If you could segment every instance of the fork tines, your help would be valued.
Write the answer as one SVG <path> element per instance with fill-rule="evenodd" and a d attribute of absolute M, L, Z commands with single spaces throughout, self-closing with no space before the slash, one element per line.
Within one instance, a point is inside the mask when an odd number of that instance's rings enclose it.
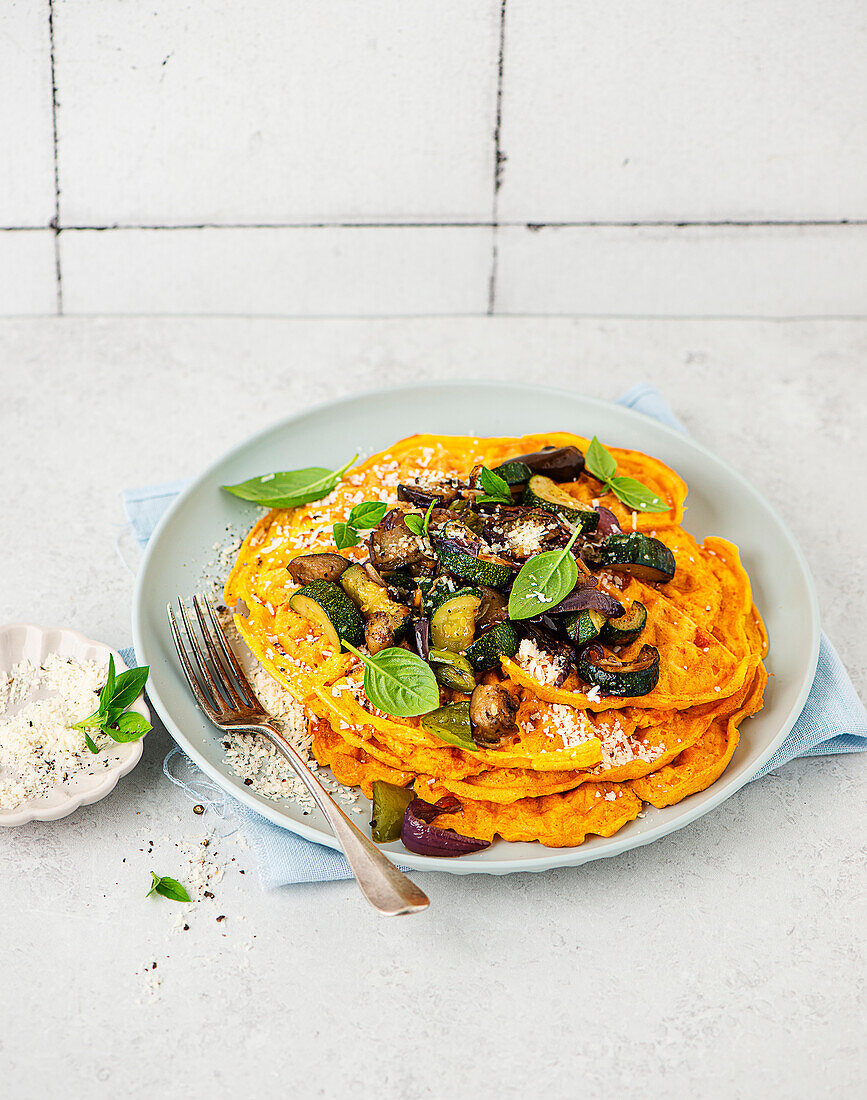
<path fill-rule="evenodd" d="M 185 602 L 180 596 L 177 601 L 180 613 L 180 625 L 171 604 L 166 607 L 176 648 L 188 681 L 200 705 L 212 720 L 217 723 L 238 718 L 241 713 L 259 708 L 257 700 L 236 657 L 227 640 L 210 597 L 206 595 L 194 595 L 192 602 L 198 626 L 196 631 Z"/>

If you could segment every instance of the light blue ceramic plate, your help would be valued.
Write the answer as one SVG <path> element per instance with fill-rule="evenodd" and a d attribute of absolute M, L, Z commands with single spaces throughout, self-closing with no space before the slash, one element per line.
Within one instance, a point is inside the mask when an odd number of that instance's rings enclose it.
<path fill-rule="evenodd" d="M 819 626 L 816 594 L 803 554 L 773 508 L 735 471 L 690 439 L 634 411 L 564 391 L 472 382 L 422 385 L 365 394 L 333 402 L 286 419 L 246 441 L 203 472 L 181 496 L 159 524 L 145 556 L 134 595 L 133 626 L 136 654 L 151 667 L 149 694 L 166 725 L 185 752 L 224 790 L 276 823 L 311 840 L 336 848 L 322 817 L 259 798 L 223 765 L 219 732 L 200 714 L 183 678 L 167 626 L 166 605 L 179 594 L 192 594 L 228 524 L 245 529 L 253 524 L 259 511 L 220 490 L 220 485 L 236 483 L 266 471 L 317 465 L 338 468 L 357 450 L 362 456 L 385 448 L 399 438 L 419 432 L 492 436 L 567 430 L 589 437 L 596 433 L 606 444 L 640 450 L 663 460 L 685 478 L 690 488 L 685 526 L 699 539 L 709 534 L 722 535 L 739 545 L 770 635 L 769 682 L 763 711 L 742 726 L 740 746 L 726 773 L 709 789 L 661 811 L 652 808 L 610 839 L 592 838 L 578 848 L 550 849 L 535 843 L 496 843 L 479 854 L 452 859 L 413 856 L 397 843 L 387 846 L 404 865 L 457 873 L 535 871 L 580 864 L 650 843 L 710 812 L 747 782 L 780 745 L 803 707 L 814 675 L 818 654 Z"/>

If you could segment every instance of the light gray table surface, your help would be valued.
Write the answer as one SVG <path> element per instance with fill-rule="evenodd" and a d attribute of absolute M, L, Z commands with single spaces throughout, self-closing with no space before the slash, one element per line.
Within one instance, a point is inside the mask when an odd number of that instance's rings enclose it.
<path fill-rule="evenodd" d="M 6 1097 L 435 1097 L 622 1096 L 799 1097 L 856 1095 L 865 1077 L 864 853 L 867 756 L 799 760 L 748 787 L 706 818 L 648 848 L 571 870 L 500 878 L 420 875 L 433 903 L 427 915 L 388 922 L 366 907 L 351 882 L 260 891 L 253 856 L 229 821 L 193 815 L 190 801 L 160 773 L 171 740 L 160 729 L 147 737 L 142 764 L 105 800 L 62 821 L 0 831 L 0 990 L 0 1092 Z M 233 443 L 292 410 L 341 394 L 427 378 L 495 378 L 564 386 L 612 400 L 638 379 L 657 383 L 694 435 L 743 472 L 776 504 L 805 549 L 818 586 L 824 625 L 864 692 L 865 515 L 867 323 L 529 319 L 258 321 L 177 319 L 12 320 L 0 324 L 0 620 L 68 625 L 117 647 L 129 642 L 132 581 L 114 546 L 124 521 L 119 489 L 193 474 Z M 146 896 L 150 871 L 184 877 L 183 845 L 207 830 L 225 874 L 179 929 L 175 903 Z"/>

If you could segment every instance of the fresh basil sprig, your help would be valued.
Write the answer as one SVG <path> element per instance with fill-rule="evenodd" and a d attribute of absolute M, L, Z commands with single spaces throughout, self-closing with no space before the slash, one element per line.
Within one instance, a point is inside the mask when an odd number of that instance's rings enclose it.
<path fill-rule="evenodd" d="M 152 885 L 146 896 L 149 897 L 155 893 L 172 900 L 187 903 L 192 901 L 185 887 L 175 879 L 167 876 L 159 876 L 152 871 Z"/>
<path fill-rule="evenodd" d="M 429 525 L 432 512 L 436 502 L 432 500 L 423 518 L 416 513 L 410 513 L 404 516 L 404 523 L 410 531 L 419 537 L 428 537 L 429 531 Z"/>
<path fill-rule="evenodd" d="M 72 727 L 85 730 L 85 740 L 88 748 L 93 754 L 99 751 L 87 730 L 98 728 L 116 742 L 123 743 L 138 740 L 153 727 L 140 713 L 127 710 L 142 693 L 149 674 L 149 665 L 127 670 L 116 677 L 113 655 L 110 655 L 106 682 L 100 693 L 98 710 Z"/>
<path fill-rule="evenodd" d="M 575 531 L 566 546 L 560 550 L 545 551 L 530 559 L 517 574 L 508 600 L 508 612 L 511 619 L 516 620 L 532 618 L 559 604 L 573 589 L 578 579 L 578 568 L 570 551 L 580 532 Z"/>
<path fill-rule="evenodd" d="M 359 530 L 371 530 L 379 524 L 388 510 L 388 504 L 384 502 L 370 501 L 364 501 L 354 506 L 351 511 L 346 522 L 338 522 L 333 525 L 333 536 L 337 549 L 345 549 L 359 544 L 360 540 Z"/>
<path fill-rule="evenodd" d="M 616 476 L 616 461 L 594 435 L 585 455 L 585 468 L 596 479 L 602 481 L 619 500 L 634 511 L 653 513 L 668 511 L 670 506 L 655 493 L 640 482 L 630 477 Z"/>
<path fill-rule="evenodd" d="M 382 650 L 374 656 L 366 656 L 344 639 L 343 645 L 364 663 L 364 691 L 369 701 L 382 712 L 397 717 L 409 717 L 427 713 L 437 708 L 440 702 L 439 688 L 433 672 L 428 664 L 418 656 L 402 648 L 393 647 Z"/>
<path fill-rule="evenodd" d="M 513 499 L 509 485 L 505 480 L 487 467 L 482 466 L 478 478 L 479 484 L 484 491 L 483 495 L 476 499 L 481 503 L 500 503 L 513 504 Z"/>
<path fill-rule="evenodd" d="M 223 489 L 240 498 L 265 507 L 276 508 L 297 507 L 323 498 L 335 488 L 342 476 L 357 459 L 357 454 L 338 470 L 314 467 L 262 475 L 234 485 L 223 485 Z"/>

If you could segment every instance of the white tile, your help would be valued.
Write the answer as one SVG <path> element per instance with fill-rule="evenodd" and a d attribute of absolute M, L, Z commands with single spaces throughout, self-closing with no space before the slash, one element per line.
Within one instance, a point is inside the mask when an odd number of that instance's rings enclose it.
<path fill-rule="evenodd" d="M 678 316 L 867 316 L 867 227 L 751 227 L 617 228 L 612 227 L 528 229 L 522 226 L 499 230 L 496 306 L 497 313 Z"/>
<path fill-rule="evenodd" d="M 57 309 L 56 275 L 53 230 L 0 231 L 0 316 L 54 314 Z"/>
<path fill-rule="evenodd" d="M 867 25 L 863 0 L 715 0 L 619 0 L 589 5 L 563 0 L 507 0 L 502 148 L 507 157 L 498 210 L 505 221 L 764 220 L 867 218 Z"/>
<path fill-rule="evenodd" d="M 0 6 L 0 227 L 32 227 L 47 226 L 55 214 L 54 164 L 49 36 L 49 10 L 47 0 L 5 0 Z"/>
<path fill-rule="evenodd" d="M 65 231 L 60 235 L 65 312 L 117 314 L 215 314 L 295 316 L 454 314 L 482 313 L 486 309 L 491 249 L 491 230 L 480 227 L 363 228 L 242 229 Z"/>
<path fill-rule="evenodd" d="M 59 122 L 63 225 L 307 224 L 325 222 L 490 220 L 499 10 L 497 0 L 469 3 L 458 0 L 378 0 L 374 3 L 348 3 L 344 0 L 253 0 L 240 4 L 178 4 L 160 0 L 75 0 L 56 6 L 57 76 L 61 97 Z"/>

